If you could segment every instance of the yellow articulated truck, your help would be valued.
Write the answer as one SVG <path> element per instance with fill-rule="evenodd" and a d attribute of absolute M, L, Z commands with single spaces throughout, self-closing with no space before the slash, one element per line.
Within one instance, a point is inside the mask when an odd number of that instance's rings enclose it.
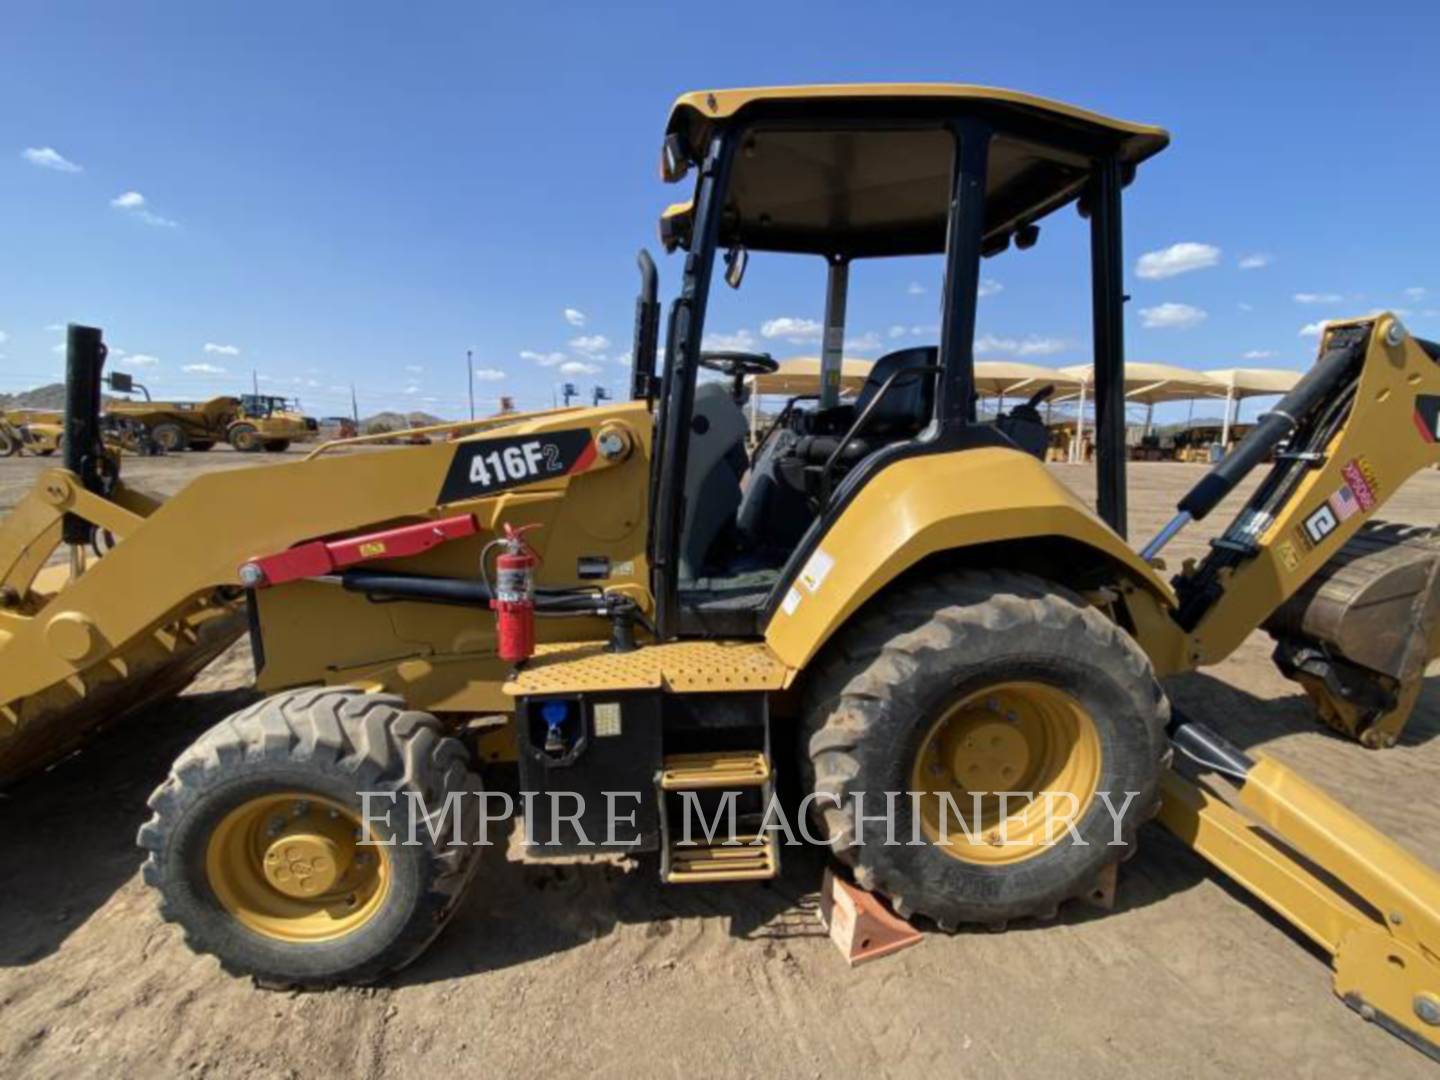
<path fill-rule="evenodd" d="M 268 395 L 247 394 L 238 396 L 219 396 L 200 403 L 140 401 L 113 401 L 106 406 L 108 415 L 144 426 L 153 442 L 166 453 L 186 450 L 205 451 L 224 441 L 240 452 L 282 452 L 293 443 L 313 441 L 318 431 L 318 421 L 304 415 L 285 398 Z"/>
<path fill-rule="evenodd" d="M 646 859 L 673 885 L 773 878 L 785 848 L 767 822 L 777 775 L 796 776 L 809 823 L 842 872 L 907 916 L 945 927 L 1044 918 L 1112 873 L 1147 819 L 1159 821 L 1332 958 L 1335 991 L 1351 1007 L 1433 1056 L 1440 1038 L 1440 877 L 1277 761 L 1244 752 L 1168 702 L 1163 678 L 1220 662 L 1262 625 L 1326 721 L 1375 748 L 1394 741 L 1438 645 L 1435 537 L 1376 521 L 1382 505 L 1412 473 L 1440 462 L 1440 345 L 1416 338 L 1390 313 L 1328 324 L 1306 377 L 1179 501 L 1173 522 L 1138 549 L 1127 540 L 1121 197 L 1169 135 L 1022 93 L 967 85 L 893 84 L 701 91 L 678 98 L 662 140 L 662 176 L 690 190 L 661 220 L 680 275 L 661 350 L 657 268 L 644 252 L 630 400 L 426 429 L 460 437 L 368 456 L 316 448 L 302 461 L 204 475 L 163 501 L 102 466 L 94 422 L 104 347 L 99 329 L 71 326 L 65 456 L 0 523 L 0 778 L 16 778 L 166 695 L 241 634 L 248 634 L 262 700 L 216 725 L 178 758 L 139 834 L 145 880 L 192 947 L 269 984 L 320 987 L 380 979 L 417 957 L 444 926 L 475 873 L 488 763 L 510 760 L 536 803 L 565 794 L 565 814 L 525 813 L 528 840 L 545 853 L 614 851 Z M 1022 258 L 1053 214 L 1077 209 L 1089 221 L 1098 507 L 1093 511 L 1045 468 L 1044 392 L 992 420 L 976 417 L 974 338 L 982 258 Z M 749 258 L 810 253 L 826 276 L 827 328 L 820 397 L 746 451 L 745 379 L 776 369 L 769 355 L 704 349 L 707 303 L 719 280 L 740 288 Z M 946 264 L 939 340 L 879 357 L 852 403 L 838 403 L 844 289 L 853 260 L 940 255 Z M 1162 550 L 1258 469 L 1264 477 L 1202 559 L 1165 574 Z M 688 835 L 687 814 L 729 805 L 733 827 Z M 85 554 L 96 529 L 114 538 L 98 559 Z M 865 822 L 883 808 L 899 844 Z"/>

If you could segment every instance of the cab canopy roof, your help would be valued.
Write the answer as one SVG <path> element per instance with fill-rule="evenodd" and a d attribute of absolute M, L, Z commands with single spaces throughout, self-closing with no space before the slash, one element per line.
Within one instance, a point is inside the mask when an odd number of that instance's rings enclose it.
<path fill-rule="evenodd" d="M 1168 134 L 1159 128 L 1118 121 L 1071 106 L 1012 91 L 960 84 L 868 84 L 702 91 L 682 95 L 672 108 L 666 135 L 675 135 L 691 161 L 701 160 L 715 131 L 732 123 L 743 127 L 722 219 L 720 243 L 748 248 L 850 257 L 938 253 L 944 249 L 955 138 L 945 125 L 959 116 L 981 119 L 993 129 L 987 186 L 985 241 L 989 252 L 1003 248 L 1014 231 L 1079 198 L 1094 160 L 1114 156 L 1129 170 L 1168 145 Z"/>

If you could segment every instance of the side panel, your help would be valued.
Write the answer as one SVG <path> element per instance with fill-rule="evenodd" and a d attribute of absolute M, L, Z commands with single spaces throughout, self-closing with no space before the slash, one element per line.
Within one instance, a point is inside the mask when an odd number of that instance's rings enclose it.
<path fill-rule="evenodd" d="M 905 458 L 876 475 L 857 495 L 820 541 L 766 628 L 766 642 L 789 667 L 800 669 L 847 619 L 884 586 L 929 555 L 998 541 L 1059 537 L 1087 545 L 1117 565 L 1146 606 L 1160 610 L 1174 604 L 1168 585 L 1037 460 L 1016 450 L 989 448 Z M 1141 644 L 1162 669 L 1181 646 L 1181 633 L 1164 629 L 1169 620 L 1146 620 L 1154 629 Z"/>

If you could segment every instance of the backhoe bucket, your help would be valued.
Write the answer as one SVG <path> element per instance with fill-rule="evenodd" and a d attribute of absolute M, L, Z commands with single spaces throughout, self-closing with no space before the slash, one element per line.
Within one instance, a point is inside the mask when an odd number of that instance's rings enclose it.
<path fill-rule="evenodd" d="M 1427 662 L 1440 652 L 1440 532 L 1410 526 L 1371 522 L 1359 531 L 1264 626 L 1278 640 L 1274 659 L 1284 674 L 1303 685 L 1325 723 L 1373 748 L 1393 746 L 1417 700 Z"/>

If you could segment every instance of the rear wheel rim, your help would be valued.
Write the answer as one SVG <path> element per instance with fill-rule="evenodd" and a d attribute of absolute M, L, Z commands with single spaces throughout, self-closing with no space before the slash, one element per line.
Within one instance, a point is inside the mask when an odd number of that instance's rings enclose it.
<path fill-rule="evenodd" d="M 1068 835 L 1067 823 L 1079 823 L 1096 797 L 1103 761 L 1098 727 L 1079 701 L 1060 689 L 1033 681 L 997 684 L 967 696 L 946 708 L 927 730 L 912 762 L 910 791 L 917 793 L 920 830 L 927 840 L 949 856 L 963 862 L 987 865 L 1009 864 L 1033 858 Z M 998 792 L 1024 792 L 1028 797 L 999 798 Z"/>
<path fill-rule="evenodd" d="M 358 843 L 363 834 L 357 814 L 340 803 L 308 794 L 291 792 L 252 798 L 227 814 L 211 834 L 206 851 L 205 869 L 208 882 L 221 906 L 246 928 L 272 940 L 300 943 L 331 941 L 353 934 L 372 920 L 383 907 L 391 885 L 391 867 L 387 847 Z"/>

